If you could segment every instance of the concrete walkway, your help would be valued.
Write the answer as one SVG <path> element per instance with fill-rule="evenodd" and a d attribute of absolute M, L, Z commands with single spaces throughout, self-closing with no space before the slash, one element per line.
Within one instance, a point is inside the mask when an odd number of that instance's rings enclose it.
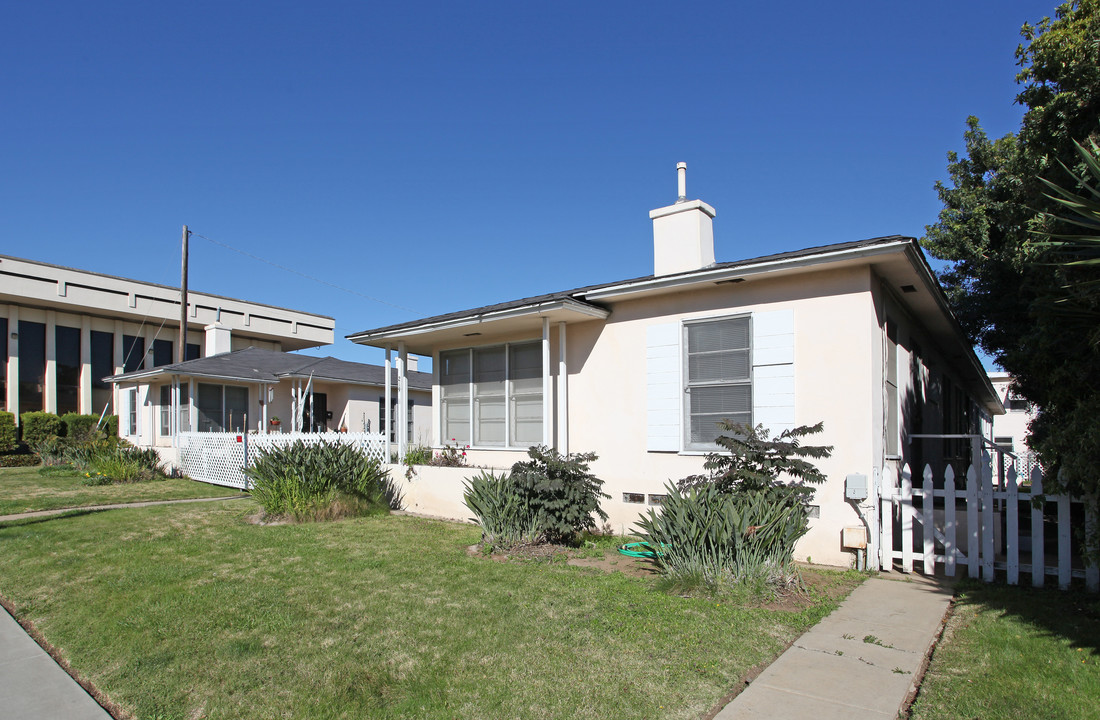
<path fill-rule="evenodd" d="M 741 693 L 715 716 L 715 720 L 781 719 L 844 720 L 859 718 L 894 720 L 911 695 L 929 649 L 938 636 L 952 596 L 951 587 L 910 574 L 889 579 L 871 578 L 858 587 L 834 612 L 802 636 Z"/>
<path fill-rule="evenodd" d="M 241 495 L 154 501 L 149 501 L 74 507 L 29 512 L 5 515 L 0 515 L 0 522 L 39 517 L 47 517 L 77 511 L 96 511 L 116 509 L 136 508 L 160 505 L 206 502 L 245 498 L 250 496 L 245 494 Z"/>
<path fill-rule="evenodd" d="M 0 716 L 27 720 L 52 720 L 62 718 L 69 720 L 111 720 L 111 716 L 31 638 L 6 610 L 0 607 Z"/>

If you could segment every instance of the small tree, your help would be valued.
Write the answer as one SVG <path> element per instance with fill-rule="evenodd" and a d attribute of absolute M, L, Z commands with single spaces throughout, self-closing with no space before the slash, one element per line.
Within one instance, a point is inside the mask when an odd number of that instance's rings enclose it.
<path fill-rule="evenodd" d="M 828 458 L 832 452 L 832 446 L 805 446 L 800 443 L 801 438 L 822 432 L 824 423 L 785 430 L 769 439 L 769 433 L 763 425 L 752 426 L 724 421 L 719 424 L 720 428 L 731 434 L 718 436 L 715 443 L 727 452 L 708 453 L 704 466 L 710 475 L 694 475 L 681 480 L 676 484 L 681 491 L 713 484 L 719 491 L 730 494 L 779 491 L 783 496 L 806 502 L 812 497 L 813 489 L 806 486 L 821 484 L 826 478 L 810 460 Z M 793 478 L 797 484 L 789 486 L 780 484 L 781 474 Z"/>
<path fill-rule="evenodd" d="M 573 453 L 566 455 L 540 444 L 529 449 L 529 461 L 515 463 L 511 470 L 510 479 L 532 514 L 541 519 L 540 529 L 551 542 L 568 541 L 581 531 L 595 529 L 596 525 L 593 513 L 605 522 L 609 516 L 600 508 L 600 498 L 610 499 L 609 495 L 602 492 L 603 481 L 590 472 L 589 463 L 597 459 L 596 453 Z"/>

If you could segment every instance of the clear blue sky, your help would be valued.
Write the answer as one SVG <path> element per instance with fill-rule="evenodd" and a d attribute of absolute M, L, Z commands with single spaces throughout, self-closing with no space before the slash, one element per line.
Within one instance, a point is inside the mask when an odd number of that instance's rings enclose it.
<path fill-rule="evenodd" d="M 976 114 L 992 136 L 1018 129 L 1014 56 L 1020 25 L 1054 13 L 1055 3 L 1018 0 L 895 2 L 634 2 L 479 3 L 255 2 L 7 3 L 0 16 L 0 253 L 174 285 L 179 282 L 180 227 L 387 303 L 382 304 L 295 276 L 196 237 L 191 244 L 191 288 L 332 315 L 337 319 L 337 344 L 318 353 L 373 363 L 379 354 L 341 339 L 347 333 L 449 311 L 653 272 L 649 210 L 675 201 L 675 162 L 688 162 L 688 194 L 716 206 L 716 254 L 720 261 L 895 233 L 920 237 L 941 208 L 932 185 L 946 176 L 945 153 L 961 149 L 965 118 Z"/>

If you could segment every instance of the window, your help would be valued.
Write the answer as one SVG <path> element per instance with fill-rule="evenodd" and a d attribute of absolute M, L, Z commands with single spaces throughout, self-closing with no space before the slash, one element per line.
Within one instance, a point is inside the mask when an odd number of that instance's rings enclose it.
<path fill-rule="evenodd" d="M 153 364 L 155 368 L 175 362 L 174 351 L 174 344 L 171 340 L 163 339 L 155 339 L 152 344 Z"/>
<path fill-rule="evenodd" d="M 187 343 L 186 350 L 185 360 L 192 360 L 200 358 L 201 354 L 200 344 Z"/>
<path fill-rule="evenodd" d="M 391 422 L 394 424 L 389 435 L 391 441 L 396 441 L 397 405 L 398 401 L 396 395 L 391 395 Z M 377 432 L 381 433 L 385 433 L 386 424 L 385 419 L 385 396 L 380 396 L 378 401 L 379 415 Z M 411 441 L 414 437 L 414 431 L 413 412 L 414 404 L 411 398 L 408 402 L 407 436 Z"/>
<path fill-rule="evenodd" d="M 44 410 L 44 395 L 43 391 L 45 372 L 45 324 L 20 320 L 18 324 L 19 360 L 19 413 Z"/>
<path fill-rule="evenodd" d="M 685 417 L 685 448 L 691 450 L 711 450 L 719 433 L 718 423 L 724 420 L 746 424 L 752 424 L 751 321 L 748 316 L 685 323 L 683 328 L 685 389 L 684 409 Z"/>
<path fill-rule="evenodd" d="M 484 447 L 502 447 L 527 448 L 543 440 L 542 348 L 539 341 L 499 346 L 448 351 L 440 354 L 441 424 L 444 440 Z"/>
<path fill-rule="evenodd" d="M 79 411 L 80 378 L 81 366 L 81 332 L 79 328 L 55 326 L 55 337 L 56 376 L 55 381 L 56 403 L 56 411 L 58 415 Z"/>
<path fill-rule="evenodd" d="M 172 385 L 163 385 L 160 389 L 159 428 L 159 435 L 168 437 L 171 433 L 170 421 L 171 415 L 172 393 Z"/>
<path fill-rule="evenodd" d="M 1000 450 L 1011 453 L 1014 452 L 1014 439 L 1010 436 L 998 436 L 994 438 L 994 443 Z"/>
<path fill-rule="evenodd" d="M 127 391 L 128 405 L 126 434 L 130 436 L 136 436 L 138 433 L 138 392 L 136 388 Z"/>
<path fill-rule="evenodd" d="M 123 372 L 129 373 L 143 368 L 145 356 L 145 345 L 143 337 L 139 337 L 124 335 L 122 351 L 123 355 Z"/>
<path fill-rule="evenodd" d="M 6 402 L 7 395 L 6 388 L 7 368 L 9 335 L 8 334 L 8 318 L 0 318 L 0 409 L 6 409 Z"/>
<path fill-rule="evenodd" d="M 108 413 L 112 412 L 110 406 L 112 402 L 112 389 L 110 384 L 102 379 L 114 374 L 114 354 L 113 333 L 92 330 L 90 337 L 91 345 L 92 395 L 93 413 L 99 415 L 106 409 Z"/>
<path fill-rule="evenodd" d="M 187 382 L 181 382 L 179 389 L 179 419 L 178 426 L 180 432 L 187 432 L 191 431 L 189 392 L 189 388 Z"/>
<path fill-rule="evenodd" d="M 198 412 L 198 431 L 205 432 L 241 431 L 247 428 L 248 392 L 247 387 L 198 383 L 196 395 L 196 404 Z"/>

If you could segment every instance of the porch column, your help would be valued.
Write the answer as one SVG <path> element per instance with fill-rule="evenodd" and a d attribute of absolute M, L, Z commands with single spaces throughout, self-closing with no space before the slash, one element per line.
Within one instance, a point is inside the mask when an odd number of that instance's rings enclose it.
<path fill-rule="evenodd" d="M 542 322 L 542 361 L 543 381 L 542 385 L 543 415 L 543 437 L 542 444 L 548 447 L 553 446 L 552 384 L 550 370 L 550 343 L 549 318 L 543 317 Z"/>
<path fill-rule="evenodd" d="M 568 435 L 568 379 L 566 353 L 566 322 L 558 322 L 558 333 L 559 351 L 557 401 L 558 427 L 558 450 L 563 454 L 569 454 Z"/>
<path fill-rule="evenodd" d="M 398 452 L 399 460 L 403 460 L 406 454 L 408 446 L 407 419 L 407 378 L 406 374 L 407 362 L 407 350 L 404 342 L 400 341 L 398 345 L 398 358 L 397 362 L 398 376 L 398 423 L 397 432 Z"/>
<path fill-rule="evenodd" d="M 19 422 L 19 342 L 18 338 L 19 320 L 19 308 L 15 305 L 8 305 L 8 337 L 4 339 L 8 348 L 8 356 L 6 386 L 7 390 L 6 408 L 15 415 L 15 421 L 18 426 Z"/>
<path fill-rule="evenodd" d="M 261 425 L 258 432 L 265 433 L 269 432 L 268 417 L 269 387 L 267 383 L 261 383 L 259 386 L 261 405 Z"/>
<path fill-rule="evenodd" d="M 384 405 L 383 409 L 384 417 L 384 425 L 381 429 L 384 434 L 385 456 L 385 461 L 390 463 L 391 451 L 390 441 L 392 420 L 391 415 L 391 346 L 387 344 L 385 347 L 384 380 Z"/>

